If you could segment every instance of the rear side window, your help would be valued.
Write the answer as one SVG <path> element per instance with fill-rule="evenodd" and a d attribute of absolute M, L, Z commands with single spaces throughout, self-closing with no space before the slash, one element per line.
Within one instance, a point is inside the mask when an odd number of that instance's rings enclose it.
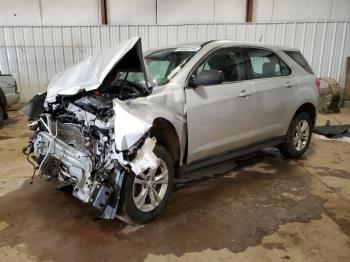
<path fill-rule="evenodd" d="M 291 69 L 275 54 L 271 51 L 263 49 L 255 48 L 247 48 L 247 52 L 251 67 L 250 74 L 253 79 L 266 78 L 282 76 L 286 76 L 291 74 Z"/>
<path fill-rule="evenodd" d="M 310 66 L 302 54 L 298 51 L 283 51 L 298 64 L 305 69 L 308 73 L 313 74 L 315 74 L 314 73 Z"/>

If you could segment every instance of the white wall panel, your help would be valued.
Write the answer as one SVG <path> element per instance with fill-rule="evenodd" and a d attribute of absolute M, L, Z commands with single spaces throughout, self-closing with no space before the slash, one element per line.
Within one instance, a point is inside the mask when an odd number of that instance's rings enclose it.
<path fill-rule="evenodd" d="M 0 24 L 13 26 L 18 25 L 29 26 L 40 25 L 94 25 L 99 24 L 100 20 L 99 15 L 99 1 L 97 0 L 34 0 L 0 0 Z"/>
<path fill-rule="evenodd" d="M 203 0 L 199 1 L 195 0 L 158 0 L 158 24 L 167 24 L 190 23 L 204 23 L 213 22 L 214 16 L 214 0 Z"/>
<path fill-rule="evenodd" d="M 270 21 L 274 20 L 272 18 L 274 6 L 274 1 L 276 0 L 258 0 L 253 2 L 253 19 L 256 21 Z"/>
<path fill-rule="evenodd" d="M 334 3 L 332 11 L 332 17 L 330 18 L 337 20 L 349 20 L 350 18 L 350 1 L 348 0 L 333 0 L 334 2 Z"/>
<path fill-rule="evenodd" d="M 109 24 L 114 25 L 186 24 L 191 23 L 223 23 L 244 22 L 246 14 L 246 0 L 130 0 L 126 1 L 120 0 L 107 0 L 107 18 Z M 0 0 L 0 26 L 48 26 L 99 25 L 101 21 L 99 0 Z M 260 22 L 298 21 L 343 20 L 350 20 L 350 0 L 254 0 L 253 21 Z"/>
<path fill-rule="evenodd" d="M 3 25 L 41 25 L 41 15 L 39 1 L 37 0 L 15 0 L 7 1 L 3 0 L 0 4 L 0 24 Z"/>
<path fill-rule="evenodd" d="M 99 24 L 100 18 L 99 1 L 97 0 L 46 0 L 40 0 L 41 4 L 42 21 L 42 25 L 94 25 Z M 11 0 L 14 1 L 19 1 L 17 0 Z"/>
<path fill-rule="evenodd" d="M 0 26 L 0 70 L 4 73 L 9 73 L 13 74 L 18 83 L 22 101 L 27 101 L 36 93 L 45 91 L 45 84 L 56 74 L 92 54 L 116 44 L 133 36 L 141 36 L 144 50 L 178 43 L 204 41 L 215 39 L 225 39 L 257 41 L 281 45 L 293 46 L 302 50 L 305 56 L 318 76 L 330 76 L 344 84 L 345 57 L 350 56 L 350 22 L 340 22 L 288 22 L 266 23 L 194 24 L 172 25 L 142 25 L 108 26 L 71 26 L 35 27 Z"/>
<path fill-rule="evenodd" d="M 286 0 L 275 0 L 274 4 L 273 19 L 278 21 L 285 20 L 308 20 L 316 18 L 320 20 L 325 20 L 330 18 L 331 11 L 332 9 L 333 1 L 325 0 L 292 0 L 294 1 Z"/>
<path fill-rule="evenodd" d="M 241 22 L 244 22 L 246 17 L 246 0 L 215 0 L 214 5 L 215 3 L 214 10 L 214 22 L 217 23 Z"/>
<path fill-rule="evenodd" d="M 107 0 L 107 16 L 109 24 L 115 25 L 118 24 L 156 24 L 156 0 L 130 0 L 126 1 L 120 0 Z"/>
<path fill-rule="evenodd" d="M 350 20 L 350 0 L 258 0 L 254 1 L 253 16 L 253 20 L 258 22 L 271 21 L 302 21 L 339 20 Z"/>

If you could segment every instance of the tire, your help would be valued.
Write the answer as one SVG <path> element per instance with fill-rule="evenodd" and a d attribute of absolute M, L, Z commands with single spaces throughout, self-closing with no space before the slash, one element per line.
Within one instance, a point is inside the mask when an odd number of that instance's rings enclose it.
<path fill-rule="evenodd" d="M 0 105 L 0 128 L 2 128 L 4 123 L 4 113 L 2 108 Z"/>
<path fill-rule="evenodd" d="M 170 154 L 164 146 L 160 145 L 156 145 L 153 151 L 159 159 L 160 163 L 156 170 L 152 172 L 153 171 L 146 170 L 142 175 L 126 174 L 123 187 L 121 192 L 120 205 L 121 206 L 120 211 L 119 218 L 124 221 L 131 224 L 142 224 L 151 220 L 159 214 L 165 206 L 166 203 L 169 198 L 173 188 L 174 182 L 174 162 Z M 163 180 L 164 183 L 150 186 L 149 184 L 145 184 L 138 183 L 141 179 L 143 183 L 147 181 L 144 176 L 148 176 L 152 181 L 152 173 L 155 172 L 154 177 L 156 179 L 163 176 L 165 169 L 165 165 L 168 173 L 168 178 Z M 150 192 L 154 189 L 159 191 L 157 195 L 161 197 L 161 201 L 157 202 L 155 207 L 152 207 L 151 194 L 153 194 L 153 201 L 155 198 L 155 194 Z M 141 193 L 146 191 L 147 189 L 147 195 L 144 201 L 144 205 L 137 205 L 136 202 L 143 203 L 140 196 L 145 195 Z M 136 177 L 138 178 L 137 182 L 135 181 Z M 161 179 L 157 182 L 157 183 L 161 182 Z M 167 186 L 166 185 L 165 181 L 167 182 Z"/>
<path fill-rule="evenodd" d="M 309 146 L 311 140 L 312 132 L 312 124 L 310 116 L 307 113 L 303 112 L 295 116 L 292 120 L 290 125 L 284 142 L 278 146 L 281 153 L 287 158 L 298 158 L 302 156 L 307 150 Z M 306 127 L 302 128 L 304 123 L 308 123 Z M 305 129 L 305 132 L 299 131 Z"/>

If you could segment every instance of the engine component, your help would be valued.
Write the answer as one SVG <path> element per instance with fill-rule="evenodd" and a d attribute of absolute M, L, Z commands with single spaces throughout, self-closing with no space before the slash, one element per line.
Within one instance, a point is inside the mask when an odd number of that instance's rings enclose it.
<path fill-rule="evenodd" d="M 107 119 L 113 115 L 112 105 L 112 101 L 104 96 L 100 95 L 101 96 L 93 96 L 87 97 L 85 96 L 75 101 L 74 100 L 74 104 L 87 111 L 91 113 L 97 115 L 95 116 L 103 120 Z"/>
<path fill-rule="evenodd" d="M 85 203 L 89 203 L 101 211 L 101 218 L 110 219 L 116 217 L 120 192 L 124 176 L 126 172 L 135 174 L 157 165 L 157 158 L 152 151 L 157 140 L 149 138 L 148 132 L 126 152 L 116 150 L 114 127 L 114 111 L 110 102 L 105 96 L 83 96 L 75 100 L 69 100 L 47 111 L 51 113 L 42 113 L 39 119 L 30 123 L 31 130 L 35 132 L 32 141 L 28 147 L 35 157 L 38 166 L 38 175 L 47 175 L 51 177 L 57 177 L 61 184 L 58 188 L 68 186 L 73 189 L 73 195 Z M 52 110 L 60 110 L 56 115 Z"/>

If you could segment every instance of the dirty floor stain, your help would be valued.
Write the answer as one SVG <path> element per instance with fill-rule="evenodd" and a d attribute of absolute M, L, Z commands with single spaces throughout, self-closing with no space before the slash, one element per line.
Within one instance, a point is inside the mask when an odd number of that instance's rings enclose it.
<path fill-rule="evenodd" d="M 108 221 L 98 219 L 98 212 L 81 203 L 68 193 L 54 191 L 55 183 L 42 178 L 36 178 L 33 185 L 29 183 L 33 170 L 21 153 L 21 149 L 26 143 L 28 134 L 25 128 L 25 119 L 15 112 L 11 112 L 10 117 L 15 119 L 0 130 L 0 137 L 9 137 L 0 141 L 0 261 L 164 261 L 234 261 L 345 261 L 349 257 L 350 243 L 350 163 L 349 159 L 350 145 L 325 141 L 314 140 L 306 156 L 299 160 L 286 160 L 274 149 L 269 149 L 218 165 L 187 174 L 179 178 L 174 192 L 165 210 L 153 221 L 145 225 L 134 227 L 117 220 Z"/>

